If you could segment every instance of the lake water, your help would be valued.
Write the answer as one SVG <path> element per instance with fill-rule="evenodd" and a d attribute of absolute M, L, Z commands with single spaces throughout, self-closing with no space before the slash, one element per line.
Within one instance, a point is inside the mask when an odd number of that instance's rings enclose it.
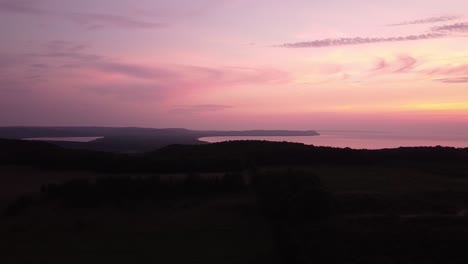
<path fill-rule="evenodd" d="M 38 138 L 26 138 L 22 140 L 26 140 L 45 141 L 53 141 L 72 142 L 90 142 L 99 139 L 104 138 L 102 137 L 40 137 Z"/>
<path fill-rule="evenodd" d="M 379 149 L 405 147 L 432 146 L 447 146 L 451 147 L 464 148 L 468 147 L 468 135 L 452 135 L 446 136 L 436 135 L 426 136 L 411 135 L 400 133 L 370 132 L 355 131 L 318 131 L 321 136 L 238 136 L 216 137 L 208 137 L 200 138 L 201 141 L 212 143 L 228 141 L 245 140 L 252 140 L 283 141 L 299 143 L 303 143 L 309 145 L 333 147 L 343 148 L 347 147 L 355 149 Z"/>

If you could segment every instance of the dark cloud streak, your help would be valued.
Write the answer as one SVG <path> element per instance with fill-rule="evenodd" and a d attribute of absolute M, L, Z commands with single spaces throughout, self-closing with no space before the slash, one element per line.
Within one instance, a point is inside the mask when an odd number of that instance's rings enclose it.
<path fill-rule="evenodd" d="M 111 62 L 100 62 L 90 65 L 90 66 L 102 72 L 122 74 L 131 77 L 143 79 L 157 79 L 174 77 L 174 72 L 160 67 L 152 67 L 146 66 L 127 63 Z"/>
<path fill-rule="evenodd" d="M 161 23 L 159 23 L 142 21 L 129 17 L 122 16 L 110 14 L 102 14 L 80 13 L 74 13 L 69 15 L 69 18 L 77 23 L 85 26 L 90 29 L 92 29 L 111 26 L 115 27 L 128 28 L 153 29 L 157 29 L 166 27 L 168 25 Z"/>
<path fill-rule="evenodd" d="M 32 58 L 46 58 L 72 60 L 76 62 L 83 63 L 88 63 L 92 62 L 103 61 L 107 59 L 102 56 L 94 54 L 89 54 L 84 51 L 88 47 L 83 44 L 79 44 L 67 41 L 55 40 L 44 44 L 45 51 L 41 52 L 18 55 L 15 57 Z"/>
<path fill-rule="evenodd" d="M 434 32 L 435 33 L 430 33 L 418 35 L 412 35 L 396 37 L 387 37 L 371 38 L 367 37 L 343 38 L 316 40 L 305 42 L 284 43 L 278 46 L 284 48 L 318 48 L 329 47 L 342 46 L 357 45 L 377 43 L 394 42 L 414 41 L 419 40 L 424 40 L 442 38 L 448 35 L 444 33 Z"/>
<path fill-rule="evenodd" d="M 185 106 L 176 108 L 169 111 L 169 113 L 176 114 L 190 114 L 208 112 L 213 112 L 222 111 L 231 108 L 233 108 L 233 106 L 225 105 L 207 104 L 203 104 L 205 105 L 199 105 Z"/>
<path fill-rule="evenodd" d="M 441 22 L 445 22 L 457 20 L 462 18 L 462 16 L 450 15 L 445 16 L 432 17 L 428 18 L 420 19 L 409 21 L 407 21 L 400 23 L 386 25 L 389 26 L 402 26 L 409 25 L 428 24 Z"/>
<path fill-rule="evenodd" d="M 432 31 L 437 32 L 456 33 L 468 33 L 468 23 L 455 23 L 457 24 L 453 24 L 435 27 L 432 28 Z"/>

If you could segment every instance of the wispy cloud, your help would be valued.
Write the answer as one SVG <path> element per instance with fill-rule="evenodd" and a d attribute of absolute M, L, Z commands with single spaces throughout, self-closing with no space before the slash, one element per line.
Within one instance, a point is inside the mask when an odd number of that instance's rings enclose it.
<path fill-rule="evenodd" d="M 204 105 L 195 105 L 178 107 L 171 110 L 169 112 L 173 114 L 190 114 L 206 112 L 215 112 L 225 110 L 231 108 L 233 108 L 233 106 L 227 105 L 207 104 L 202 104 Z"/>
<path fill-rule="evenodd" d="M 37 1 L 31 0 L 4 0 L 0 1 L 0 12 L 7 13 L 15 13 L 33 15 L 41 15 L 49 13 L 45 9 L 44 11 L 41 7 L 41 3 L 44 1 L 36 0 Z"/>
<path fill-rule="evenodd" d="M 4 68 L 8 68 L 14 65 L 20 64 L 24 64 L 28 62 L 27 57 L 23 56 L 17 56 L 13 54 L 4 53 L 0 53 L 0 69 Z"/>
<path fill-rule="evenodd" d="M 369 72 L 370 76 L 385 74 L 391 74 L 406 73 L 415 74 L 425 78 L 425 79 L 430 78 L 434 81 L 448 84 L 453 83 L 453 84 L 460 83 L 468 83 L 468 64 L 450 65 L 451 64 L 439 65 L 435 67 L 424 67 L 424 65 L 420 59 L 411 55 L 401 55 L 393 59 L 387 59 L 381 58 L 377 59 L 373 68 Z"/>
<path fill-rule="evenodd" d="M 79 63 L 86 63 L 100 61 L 107 59 L 102 56 L 88 53 L 84 50 L 89 46 L 80 43 L 76 43 L 67 41 L 57 40 L 46 42 L 43 46 L 44 51 L 41 52 L 25 54 L 16 56 L 17 58 L 21 57 L 36 58 L 51 58 L 69 60 L 73 60 L 74 64 Z"/>
<path fill-rule="evenodd" d="M 157 81 L 161 83 L 172 84 L 170 85 L 180 87 L 187 86 L 185 87 L 203 86 L 210 87 L 217 86 L 221 87 L 226 86 L 238 86 L 254 84 L 277 83 L 287 82 L 290 78 L 288 73 L 280 70 L 267 68 L 249 69 L 234 67 L 210 67 L 187 65 L 145 65 L 127 62 L 107 60 L 93 62 L 82 66 L 108 74 L 116 74 L 132 78 L 153 81 Z"/>
<path fill-rule="evenodd" d="M 239 86 L 252 84 L 269 83 L 282 83 L 290 80 L 290 76 L 287 72 L 273 68 L 218 67 L 212 67 L 193 65 L 176 65 L 144 64 L 131 62 L 103 56 L 98 54 L 90 53 L 87 50 L 88 46 L 80 43 L 56 40 L 45 43 L 43 51 L 30 54 L 24 54 L 16 56 L 6 56 L 3 60 L 0 55 L 0 65 L 9 63 L 12 59 L 25 58 L 36 58 L 44 63 L 44 59 L 48 59 L 55 63 L 60 63 L 61 68 L 86 70 L 111 75 L 119 75 L 131 79 L 137 79 L 149 81 L 155 81 L 180 86 L 193 86 L 194 82 L 200 86 L 204 85 L 209 86 Z"/>
<path fill-rule="evenodd" d="M 45 15 L 57 18 L 62 18 L 73 22 L 83 26 L 88 29 L 95 29 L 107 27 L 119 28 L 142 29 L 158 29 L 166 27 L 167 25 L 163 23 L 140 20 L 140 19 L 133 17 L 115 14 L 99 13 L 61 12 L 55 11 L 48 9 L 45 3 L 48 0 L 0 0 L 0 13 L 6 13 L 41 16 Z"/>
<path fill-rule="evenodd" d="M 55 40 L 45 43 L 44 47 L 51 51 L 68 52 L 79 52 L 84 50 L 88 47 L 87 46 L 81 43 L 76 43 L 68 41 L 58 40 Z"/>
<path fill-rule="evenodd" d="M 452 15 L 446 15 L 444 16 L 431 17 L 427 18 L 413 20 L 392 24 L 386 25 L 389 26 L 403 26 L 408 25 L 427 24 L 445 22 L 457 20 L 463 18 L 462 16 Z"/>
<path fill-rule="evenodd" d="M 400 55 L 393 61 L 389 61 L 381 58 L 376 62 L 375 66 L 372 70 L 372 71 L 382 73 L 380 72 L 395 73 L 405 73 L 410 71 L 413 70 L 417 63 L 417 59 L 411 56 L 407 55 Z"/>
<path fill-rule="evenodd" d="M 376 38 L 368 37 L 342 38 L 329 39 L 315 40 L 303 42 L 284 43 L 277 47 L 290 48 L 318 48 L 340 46 L 358 45 L 375 43 L 394 42 L 412 41 L 433 39 L 442 38 L 447 36 L 447 34 L 439 32 L 430 33 L 417 35 L 411 35 L 395 37 L 380 37 Z"/>
<path fill-rule="evenodd" d="M 437 79 L 432 80 L 438 82 L 448 84 L 453 84 L 468 83 L 468 64 L 462 64 L 460 65 L 440 65 L 440 66 L 420 71 L 420 73 L 430 77 L 441 76 Z"/>
<path fill-rule="evenodd" d="M 7 93 L 11 94 L 20 93 L 27 93 L 31 91 L 31 87 L 23 80 L 20 81 L 11 79 L 12 78 L 0 78 L 0 93 Z"/>
<path fill-rule="evenodd" d="M 125 62 L 102 61 L 88 65 L 88 67 L 93 68 L 101 72 L 123 75 L 128 77 L 142 79 L 157 79 L 174 77 L 174 72 L 166 68 L 159 67 L 155 66 L 149 66 L 136 64 Z"/>
<path fill-rule="evenodd" d="M 39 63 L 35 63 L 30 65 L 31 68 L 42 69 L 47 69 L 48 67 L 48 65 L 47 64 Z"/>
<path fill-rule="evenodd" d="M 90 29 L 94 29 L 106 27 L 134 28 L 147 29 L 156 29 L 163 28 L 167 26 L 166 24 L 162 23 L 143 21 L 130 17 L 123 16 L 111 14 L 102 14 L 80 13 L 74 13 L 67 16 L 73 21 Z"/>
<path fill-rule="evenodd" d="M 457 77 L 455 78 L 448 78 L 436 79 L 435 81 L 441 82 L 444 83 L 453 84 L 468 83 L 468 77 Z"/>
<path fill-rule="evenodd" d="M 158 84 L 144 84 L 132 82 L 126 83 L 98 83 L 90 85 L 85 85 L 80 87 L 81 91 L 94 94 L 105 97 L 111 97 L 120 101 L 133 102 L 153 102 L 162 99 L 164 91 L 162 86 L 161 88 Z"/>
<path fill-rule="evenodd" d="M 432 69 L 425 70 L 426 75 L 427 74 L 434 75 L 468 75 L 468 64 L 463 64 L 459 65 L 446 65 L 432 68 Z"/>
<path fill-rule="evenodd" d="M 136 100 L 145 101 L 159 99 L 170 94 L 180 94 L 188 90 L 206 91 L 211 89 L 252 87 L 260 85 L 273 85 L 281 83 L 286 83 L 291 80 L 288 72 L 273 68 L 256 68 L 217 66 L 181 65 L 152 63 L 147 64 L 104 56 L 91 52 L 88 46 L 82 43 L 58 40 L 43 43 L 42 50 L 27 54 L 0 54 L 0 68 L 14 68 L 17 79 L 25 79 L 27 75 L 37 74 L 52 82 L 66 82 L 70 79 L 76 78 L 76 87 L 81 91 L 122 100 Z M 205 105 L 203 109 L 216 109 Z M 68 79 L 63 79 L 65 74 Z"/>
<path fill-rule="evenodd" d="M 446 25 L 442 26 L 434 27 L 431 29 L 436 32 L 457 33 L 468 33 L 468 23 L 457 23 L 455 24 Z"/>

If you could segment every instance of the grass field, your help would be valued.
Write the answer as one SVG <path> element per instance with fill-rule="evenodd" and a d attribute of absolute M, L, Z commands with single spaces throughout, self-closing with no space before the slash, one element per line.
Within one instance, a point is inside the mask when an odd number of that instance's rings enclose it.
<path fill-rule="evenodd" d="M 30 210 L 24 215 L 3 220 L 0 231 L 2 238 L 0 243 L 2 263 L 146 263 L 150 262 L 157 263 L 275 263 L 275 254 L 274 243 L 268 226 L 255 208 L 256 204 L 252 197 L 248 195 L 225 196 L 214 201 L 189 201 L 172 204 L 163 208 L 152 206 L 148 204 L 126 209 L 85 210 L 75 209 L 57 211 L 52 208 L 43 207 Z"/>
<path fill-rule="evenodd" d="M 274 229 L 257 208 L 257 201 L 252 193 L 245 192 L 209 198 L 193 198 L 187 197 L 161 204 L 146 202 L 109 208 L 91 209 L 78 209 L 62 208 L 53 203 L 46 203 L 32 208 L 17 216 L 0 218 L 0 263 L 136 263 L 279 263 L 278 251 Z M 444 263 L 448 256 L 452 256 L 448 263 L 461 263 L 468 258 L 461 248 L 468 240 L 468 218 L 459 212 L 466 212 L 468 201 L 468 177 L 453 177 L 442 172 L 418 168 L 383 166 L 321 166 L 296 167 L 291 169 L 319 177 L 325 189 L 333 195 L 335 209 L 334 215 L 318 234 L 316 225 L 301 224 L 287 227 L 288 238 L 295 248 L 292 254 L 299 256 L 304 264 L 318 260 L 316 254 L 320 251 L 329 262 L 346 260 L 351 263 Z M 19 194 L 38 192 L 42 184 L 64 182 L 71 179 L 105 177 L 110 175 L 90 172 L 45 171 L 24 167 L 5 167 L 0 167 L 2 183 L 0 189 L 3 204 L 7 203 Z M 163 174 L 160 179 L 183 179 L 185 174 Z M 257 170 L 265 172 L 286 169 L 283 167 L 265 167 Z M 222 177 L 223 173 L 201 173 L 204 178 Z M 118 175 L 123 176 L 143 176 L 139 175 Z"/>

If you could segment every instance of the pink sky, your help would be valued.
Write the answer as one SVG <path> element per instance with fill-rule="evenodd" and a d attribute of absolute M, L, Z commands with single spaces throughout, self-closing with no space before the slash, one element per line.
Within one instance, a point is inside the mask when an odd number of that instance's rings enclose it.
<path fill-rule="evenodd" d="M 0 126 L 15 125 L 67 125 L 181 127 L 200 129 L 352 129 L 467 132 L 468 125 L 468 0 L 392 0 L 338 0 L 320 1 L 298 0 L 285 1 L 273 0 L 174 0 L 170 1 L 148 0 L 0 0 Z"/>

